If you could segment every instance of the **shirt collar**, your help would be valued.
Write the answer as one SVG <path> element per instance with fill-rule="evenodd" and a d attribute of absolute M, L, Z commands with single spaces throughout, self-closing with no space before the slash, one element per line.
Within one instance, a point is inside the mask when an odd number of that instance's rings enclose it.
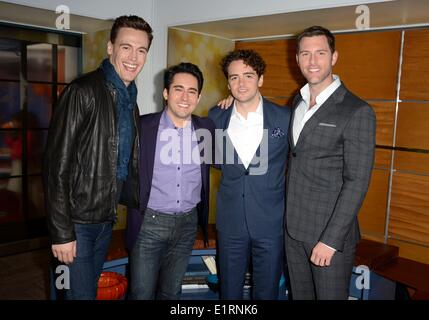
<path fill-rule="evenodd" d="M 167 113 L 167 108 L 169 107 L 165 107 L 161 116 L 160 123 L 160 125 L 164 127 L 164 128 L 179 129 L 192 128 L 192 121 L 188 121 L 185 127 L 183 128 L 176 128 L 176 127 L 173 122 L 170 118 Z"/>
<path fill-rule="evenodd" d="M 319 105 L 323 104 L 332 94 L 341 84 L 341 81 L 338 75 L 333 74 L 332 76 L 333 78 L 333 82 L 321 92 L 319 94 L 316 98 L 316 104 Z M 300 92 L 303 99 L 307 105 L 308 108 L 310 101 L 310 92 L 309 85 L 308 83 L 303 87 L 301 88 Z"/>
<path fill-rule="evenodd" d="M 263 117 L 263 98 L 261 94 L 259 94 L 260 100 L 257 109 L 253 112 L 249 112 L 249 114 L 251 114 L 255 115 L 259 117 Z M 243 116 L 237 111 L 236 105 L 236 101 L 234 101 L 232 113 L 232 116 L 238 117 L 240 119 L 245 120 Z"/>

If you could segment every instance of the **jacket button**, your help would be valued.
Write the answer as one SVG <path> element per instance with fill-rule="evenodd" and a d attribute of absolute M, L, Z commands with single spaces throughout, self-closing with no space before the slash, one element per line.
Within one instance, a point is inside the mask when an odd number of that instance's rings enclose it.
<path fill-rule="evenodd" d="M 249 175 L 249 170 L 246 170 L 245 173 L 246 176 Z"/>
<path fill-rule="evenodd" d="M 295 157 L 297 156 L 296 152 L 292 152 L 292 156 Z"/>

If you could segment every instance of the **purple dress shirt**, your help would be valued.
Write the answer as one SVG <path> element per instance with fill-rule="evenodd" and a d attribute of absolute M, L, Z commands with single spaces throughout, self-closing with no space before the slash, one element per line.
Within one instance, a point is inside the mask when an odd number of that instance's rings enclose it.
<path fill-rule="evenodd" d="M 171 214 L 190 211 L 201 201 L 201 194 L 202 182 L 200 161 L 198 147 L 194 130 L 190 120 L 185 128 L 175 128 L 165 109 L 161 116 L 158 130 L 151 190 L 147 207 L 154 210 Z"/>

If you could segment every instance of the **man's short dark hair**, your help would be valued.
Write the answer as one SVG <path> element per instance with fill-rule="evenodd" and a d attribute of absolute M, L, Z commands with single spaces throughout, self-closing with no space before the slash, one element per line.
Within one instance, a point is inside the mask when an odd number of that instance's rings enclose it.
<path fill-rule="evenodd" d="M 327 29 L 323 27 L 319 26 L 312 26 L 308 28 L 307 28 L 298 35 L 297 42 L 297 54 L 299 54 L 300 48 L 300 44 L 301 40 L 305 37 L 324 36 L 327 38 L 328 44 L 332 53 L 336 52 L 335 51 L 335 38 L 333 34 Z"/>
<path fill-rule="evenodd" d="M 151 45 L 153 37 L 153 31 L 151 27 L 145 20 L 135 15 L 124 16 L 126 15 L 116 18 L 110 32 L 110 40 L 112 44 L 115 42 L 118 33 L 121 28 L 131 28 L 142 31 L 146 32 L 149 41 L 148 48 L 149 49 Z"/>
<path fill-rule="evenodd" d="M 228 80 L 228 68 L 230 64 L 234 61 L 242 60 L 244 64 L 249 66 L 253 68 L 256 72 L 259 77 L 265 73 L 266 64 L 263 59 L 256 51 L 252 50 L 248 50 L 240 49 L 242 50 L 237 50 L 229 52 L 221 61 L 220 65 L 225 76 Z"/>
<path fill-rule="evenodd" d="M 200 69 L 195 64 L 183 62 L 179 64 L 171 67 L 166 70 L 164 74 L 164 88 L 165 90 L 166 88 L 168 92 L 173 80 L 174 76 L 179 73 L 186 73 L 192 75 L 197 78 L 198 84 L 198 94 L 200 94 L 202 90 L 204 81 L 203 75 Z"/>

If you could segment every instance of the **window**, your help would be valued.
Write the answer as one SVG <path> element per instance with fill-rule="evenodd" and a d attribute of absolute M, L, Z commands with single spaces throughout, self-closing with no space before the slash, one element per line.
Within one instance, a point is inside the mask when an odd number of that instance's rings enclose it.
<path fill-rule="evenodd" d="M 81 35 L 59 32 L 41 30 L 7 24 L 0 24 L 0 244 L 46 237 L 47 235 L 46 214 L 42 181 L 42 158 L 47 138 L 47 133 L 52 112 L 59 95 L 66 85 L 81 72 Z"/>

